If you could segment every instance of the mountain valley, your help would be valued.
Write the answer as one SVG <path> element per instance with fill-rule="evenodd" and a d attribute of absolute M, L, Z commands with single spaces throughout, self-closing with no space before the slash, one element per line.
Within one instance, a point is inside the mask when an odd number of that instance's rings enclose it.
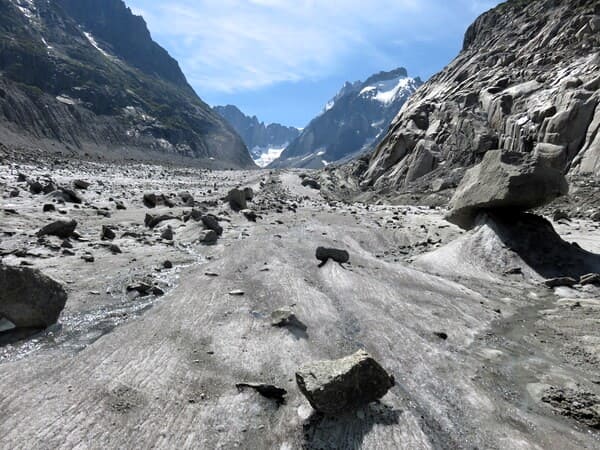
<path fill-rule="evenodd" d="M 600 9 L 599 0 L 509 0 L 480 15 L 466 30 L 461 51 L 445 68 L 425 82 L 399 67 L 344 86 L 304 129 L 263 122 L 225 101 L 211 107 L 196 95 L 206 89 L 152 38 L 138 2 L 130 7 L 120 0 L 0 0 L 0 384 L 0 449 L 130 449 L 145 448 L 322 450 L 389 449 L 599 449 L 600 443 Z M 158 37 L 174 24 L 168 13 L 206 40 L 216 21 L 232 35 L 214 33 L 215 59 L 222 65 L 232 55 L 219 53 L 221 40 L 236 49 L 239 35 L 250 40 L 262 57 L 267 36 L 262 15 L 251 13 L 244 29 L 233 30 L 238 11 L 229 11 L 226 25 L 207 15 L 204 2 L 191 2 L 178 9 L 170 1 L 154 7 L 166 16 Z M 232 2 L 243 12 L 286 9 L 279 2 Z M 355 27 L 342 33 L 356 47 L 363 37 Z M 295 4 L 293 18 L 308 16 L 310 3 Z M 360 58 L 379 64 L 381 47 Z M 307 35 L 283 36 L 274 48 Z M 409 15 L 438 3 L 425 1 Z"/>

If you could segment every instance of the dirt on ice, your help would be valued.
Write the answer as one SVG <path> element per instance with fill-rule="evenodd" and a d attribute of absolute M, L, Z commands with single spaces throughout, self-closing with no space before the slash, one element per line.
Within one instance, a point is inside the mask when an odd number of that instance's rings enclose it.
<path fill-rule="evenodd" d="M 500 245 L 482 229 L 466 234 L 444 220 L 442 208 L 351 204 L 322 199 L 319 191 L 302 185 L 301 171 L 209 171 L 162 166 L 64 161 L 3 162 L 0 166 L 0 251 L 3 265 L 31 265 L 64 284 L 70 296 L 58 324 L 44 331 L 10 330 L 0 333 L 0 447 L 16 449 L 49 448 L 448 449 L 591 449 L 600 447 L 600 289 L 595 285 L 549 288 L 526 265 L 503 267 L 494 251 L 467 254 L 468 243 L 477 242 L 494 250 Z M 380 402 L 332 418 L 315 413 L 297 388 L 294 375 L 298 367 L 311 361 L 344 357 L 364 348 L 395 377 L 396 384 Z M 595 255 L 600 254 L 600 230 L 597 223 L 576 219 L 554 225 L 559 234 Z M 83 203 L 60 203 L 50 194 L 32 194 L 28 180 L 71 187 L 77 179 L 91 184 L 78 192 Z M 202 227 L 190 217 L 192 208 L 217 217 L 224 233 L 213 246 L 195 242 Z M 51 221 L 67 218 L 77 220 L 77 239 L 39 238 L 36 231 Z M 223 199 L 233 187 L 252 187 L 255 196 L 247 206 L 257 215 L 232 211 Z M 320 267 L 314 252 L 318 246 L 346 249 L 351 263 L 340 265 L 331 261 Z M 306 328 L 272 327 L 271 312 L 288 307 Z M 257 382 L 286 390 L 283 404 L 242 386 Z M 145 193 L 164 194 L 170 203 L 149 209 L 142 201 Z M 173 216 L 151 229 L 144 224 L 146 213 Z M 114 240 L 101 239 L 103 224 L 115 232 Z M 43 212 L 44 204 L 54 204 L 54 211 Z"/>

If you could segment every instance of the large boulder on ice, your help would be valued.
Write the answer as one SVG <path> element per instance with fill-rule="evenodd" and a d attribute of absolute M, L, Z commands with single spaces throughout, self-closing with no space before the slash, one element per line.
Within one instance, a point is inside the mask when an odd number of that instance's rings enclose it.
<path fill-rule="evenodd" d="M 486 153 L 481 163 L 467 171 L 450 203 L 450 210 L 446 217 L 447 220 L 465 229 L 471 229 L 475 224 L 478 213 L 487 210 L 500 210 L 523 211 L 542 206 L 568 192 L 568 186 L 561 165 L 557 163 L 558 157 L 550 152 L 537 151 L 532 154 L 494 150 Z"/>
<path fill-rule="evenodd" d="M 384 396 L 395 383 L 394 377 L 390 375 L 365 351 L 361 350 L 354 354 L 337 360 L 313 362 L 302 366 L 296 373 L 296 380 L 299 388 L 314 409 L 319 412 L 331 415 L 341 413 L 379 399 Z"/>
<path fill-rule="evenodd" d="M 0 317 L 5 317 L 17 327 L 26 328 L 44 328 L 56 323 L 66 303 L 67 295 L 62 285 L 56 281 L 44 275 L 38 270 L 26 267 L 15 267 L 0 265 Z"/>

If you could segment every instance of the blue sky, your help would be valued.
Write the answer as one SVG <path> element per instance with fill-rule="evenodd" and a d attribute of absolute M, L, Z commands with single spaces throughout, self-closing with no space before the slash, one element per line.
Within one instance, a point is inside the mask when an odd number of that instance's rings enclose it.
<path fill-rule="evenodd" d="M 303 127 L 315 116 L 346 81 L 364 80 L 373 73 L 404 66 L 411 76 L 419 76 L 425 80 L 448 64 L 460 50 L 465 29 L 478 15 L 498 4 L 500 0 L 162 0 L 125 0 L 135 13 L 144 16 L 154 39 L 169 51 L 179 62 L 190 83 L 202 99 L 211 105 L 234 104 L 247 114 L 255 114 L 261 120 Z"/>

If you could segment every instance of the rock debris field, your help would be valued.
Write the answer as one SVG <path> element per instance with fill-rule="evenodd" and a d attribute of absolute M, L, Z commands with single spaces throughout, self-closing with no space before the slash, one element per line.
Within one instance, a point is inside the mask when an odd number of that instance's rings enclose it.
<path fill-rule="evenodd" d="M 600 447 L 600 276 L 600 223 L 587 218 L 544 217 L 529 214 L 469 216 L 468 232 L 444 220 L 447 210 L 439 208 L 341 203 L 320 197 L 319 184 L 300 171 L 211 171 L 138 164 L 113 165 L 78 161 L 5 163 L 1 163 L 0 265 L 0 447 L 15 449 L 50 448 L 444 449 L 467 448 L 530 449 L 591 449 Z"/>

